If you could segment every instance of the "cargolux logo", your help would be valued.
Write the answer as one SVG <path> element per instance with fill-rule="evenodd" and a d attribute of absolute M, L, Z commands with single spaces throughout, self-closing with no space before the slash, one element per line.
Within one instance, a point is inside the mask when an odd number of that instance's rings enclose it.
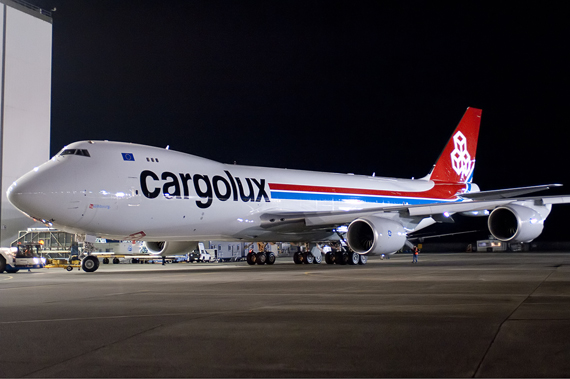
<path fill-rule="evenodd" d="M 270 202 L 266 189 L 265 179 L 246 178 L 242 180 L 238 177 L 234 178 L 229 171 L 224 171 L 226 176 L 215 175 L 210 179 L 208 175 L 181 173 L 177 175 L 171 172 L 164 172 L 159 176 L 152 171 L 148 170 L 143 170 L 140 175 L 140 185 L 144 196 L 150 199 L 156 198 L 162 192 L 165 197 L 169 199 L 190 199 L 190 188 L 193 187 L 195 194 L 201 199 L 196 201 L 196 205 L 200 208 L 207 208 L 211 206 L 214 196 L 221 201 L 227 201 L 231 199 L 237 202 L 239 198 L 242 202 L 261 202 L 262 198 L 266 202 Z"/>
<path fill-rule="evenodd" d="M 105 209 L 109 210 L 110 208 L 111 207 L 107 205 L 91 204 L 89 205 L 89 209 Z"/>
<path fill-rule="evenodd" d="M 474 168 L 475 162 L 471 158 L 467 148 L 467 138 L 459 131 L 453 136 L 454 144 L 454 149 L 451 154 L 452 167 L 457 174 L 460 175 L 461 180 L 463 181 L 469 178 Z"/>

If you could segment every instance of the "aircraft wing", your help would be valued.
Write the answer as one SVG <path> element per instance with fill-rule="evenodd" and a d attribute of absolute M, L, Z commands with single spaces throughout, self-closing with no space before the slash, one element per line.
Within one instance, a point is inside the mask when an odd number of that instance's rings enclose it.
<path fill-rule="evenodd" d="M 409 208 L 409 214 L 412 216 L 418 216 L 440 214 L 447 212 L 451 213 L 493 209 L 500 206 L 516 202 L 533 201 L 538 205 L 545 205 L 570 203 L 570 195 L 564 195 L 562 196 L 553 196 L 531 197 L 514 198 L 491 200 L 478 200 L 463 202 L 446 204 L 442 203 L 435 203 L 432 205 L 421 205 Z"/>
<path fill-rule="evenodd" d="M 482 230 L 468 230 L 470 231 L 465 231 L 449 233 L 437 234 L 421 234 L 414 233 L 408 234 L 408 240 L 411 241 L 417 240 L 422 241 L 426 239 L 452 236 L 465 234 L 474 233 L 481 231 Z"/>
<path fill-rule="evenodd" d="M 488 200 L 506 198 L 510 198 L 516 196 L 520 196 L 526 194 L 546 190 L 555 187 L 561 187 L 563 184 L 550 184 L 544 185 L 522 187 L 496 190 L 473 192 L 460 195 L 465 198 L 476 200 Z"/>
<path fill-rule="evenodd" d="M 269 229 L 281 229 L 289 227 L 293 228 L 316 229 L 323 227 L 347 224 L 359 217 L 391 213 L 398 213 L 402 216 L 415 217 L 421 216 L 425 217 L 441 215 L 447 212 L 451 213 L 466 212 L 482 210 L 490 210 L 511 203 L 527 201 L 533 201 L 538 205 L 544 205 L 570 203 L 570 195 L 557 196 L 528 197 L 514 198 L 503 198 L 492 200 L 477 200 L 445 203 L 435 202 L 431 204 L 409 205 L 396 206 L 391 205 L 346 211 L 324 211 L 302 212 L 284 212 L 266 213 L 261 216 L 262 222 L 262 227 Z"/>

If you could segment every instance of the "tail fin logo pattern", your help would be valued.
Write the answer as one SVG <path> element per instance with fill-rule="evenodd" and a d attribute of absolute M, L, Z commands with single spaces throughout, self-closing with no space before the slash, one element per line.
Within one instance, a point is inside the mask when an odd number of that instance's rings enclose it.
<path fill-rule="evenodd" d="M 481 115 L 481 110 L 469 107 L 466 111 L 458 125 L 447 142 L 432 171 L 428 178 L 434 181 L 442 183 L 471 183 L 473 179 L 473 174 L 475 166 L 476 153 Z"/>
<path fill-rule="evenodd" d="M 475 165 L 475 161 L 471 159 L 467 146 L 467 138 L 460 132 L 462 131 L 458 131 L 453 137 L 454 145 L 454 149 L 451 153 L 452 166 L 454 171 L 459 175 L 462 181 L 467 180 L 471 175 L 473 171 Z"/>

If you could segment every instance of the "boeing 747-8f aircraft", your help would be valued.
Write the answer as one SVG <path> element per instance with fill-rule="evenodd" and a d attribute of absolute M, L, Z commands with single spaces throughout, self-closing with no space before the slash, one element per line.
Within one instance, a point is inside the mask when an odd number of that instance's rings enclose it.
<path fill-rule="evenodd" d="M 348 247 L 347 251 L 338 253 L 335 259 L 354 264 L 365 263 L 368 254 L 391 254 L 405 246 L 408 235 L 458 212 L 488 215 L 489 232 L 501 241 L 528 242 L 539 236 L 553 204 L 570 202 L 570 196 L 512 198 L 548 188 L 549 185 L 489 191 L 482 191 L 472 182 L 481 113 L 480 109 L 468 108 L 430 173 L 422 179 L 403 179 L 234 165 L 226 164 L 171 150 L 128 143 L 101 141 L 83 141 L 70 144 L 51 159 L 15 181 L 6 193 L 10 202 L 28 216 L 45 224 L 69 232 L 114 239 L 143 240 L 151 252 L 162 255 L 171 255 L 193 250 L 199 241 L 211 240 L 252 241 L 322 242 L 343 239 Z M 273 263 L 275 257 L 271 254 L 248 255 L 249 263 Z M 88 256 L 83 261 L 84 271 L 95 271 L 99 265 L 96 258 Z M 346 233 L 338 233 L 339 226 L 348 226 Z"/>

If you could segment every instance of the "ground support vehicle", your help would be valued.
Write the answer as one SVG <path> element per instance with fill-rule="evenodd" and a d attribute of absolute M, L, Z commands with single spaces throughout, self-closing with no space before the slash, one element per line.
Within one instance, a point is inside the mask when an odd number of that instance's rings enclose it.
<path fill-rule="evenodd" d="M 68 271 L 72 271 L 75 267 L 79 270 L 81 269 L 81 265 L 80 260 L 67 259 L 63 258 L 53 258 L 47 260 L 45 268 L 63 268 L 67 270 Z"/>
<path fill-rule="evenodd" d="M 205 250 L 201 250 L 199 251 L 195 251 L 189 254 L 188 257 L 188 261 L 191 262 L 211 262 L 212 260 L 212 255 L 208 252 Z"/>
<path fill-rule="evenodd" d="M 46 262 L 45 258 L 41 257 L 40 252 L 41 244 L 29 243 L 31 244 L 23 244 L 8 248 L 0 248 L 0 273 L 6 272 L 9 273 L 15 273 L 22 269 L 33 269 L 44 268 Z"/>
<path fill-rule="evenodd" d="M 215 250 L 213 249 L 205 249 L 204 244 L 202 243 L 198 243 L 198 249 L 193 251 L 192 252 L 188 254 L 188 262 L 209 262 L 213 261 L 213 256 L 215 256 Z"/>

